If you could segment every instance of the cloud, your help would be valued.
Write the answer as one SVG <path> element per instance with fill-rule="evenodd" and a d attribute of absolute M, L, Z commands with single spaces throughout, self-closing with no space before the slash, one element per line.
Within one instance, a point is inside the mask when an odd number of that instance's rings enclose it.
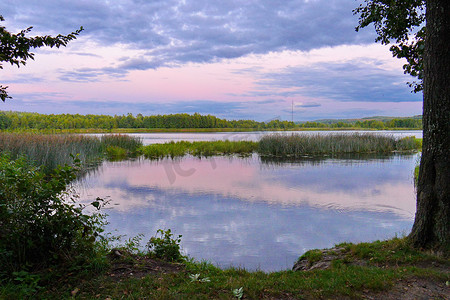
<path fill-rule="evenodd" d="M 44 81 L 45 80 L 41 77 L 39 77 L 34 75 L 26 74 L 28 75 L 22 74 L 15 74 L 12 78 L 6 79 L 2 79 L 2 84 L 7 84 L 18 83 L 22 84 L 39 83 Z"/>
<path fill-rule="evenodd" d="M 37 2 L 30 0 L 15 0 L 0 4 L 0 8 L 8 22 L 23 28 L 33 25 L 36 33 L 68 33 L 83 25 L 86 29 L 79 38 L 95 41 L 100 45 L 124 45 L 132 49 L 146 50 L 146 57 L 142 58 L 142 64 L 132 64 L 142 69 L 192 62 L 202 63 L 245 56 L 249 54 L 288 50 L 310 50 L 319 47 L 373 42 L 374 38 L 372 31 L 355 32 L 354 28 L 357 23 L 356 17 L 352 15 L 352 10 L 357 6 L 356 2 L 345 0 L 328 0 L 306 1 L 300 0 L 278 1 L 255 1 L 165 0 L 143 1 L 138 0 L 94 1 L 68 1 L 50 0 Z M 127 63 L 131 65 L 137 57 Z"/>
<path fill-rule="evenodd" d="M 72 82 L 89 82 L 98 81 L 102 79 L 103 77 L 107 77 L 119 79 L 124 78 L 129 71 L 125 68 L 124 69 L 113 67 L 106 67 L 102 68 L 83 68 L 75 69 L 70 71 L 64 70 L 59 70 L 59 79 L 63 81 Z"/>
<path fill-rule="evenodd" d="M 75 113 L 85 114 L 87 111 L 91 114 L 124 114 L 131 113 L 136 114 L 140 113 L 144 115 L 169 114 L 186 113 L 191 114 L 195 113 L 206 114 L 211 114 L 221 118 L 225 118 L 230 119 L 231 115 L 238 119 L 248 119 L 249 115 L 245 111 L 249 104 L 242 102 L 218 102 L 206 100 L 182 101 L 165 102 L 161 103 L 151 102 L 134 102 L 102 101 L 94 99 L 87 101 L 81 101 L 69 99 L 64 95 L 59 93 L 41 93 L 29 94 L 25 93 L 23 94 L 13 94 L 14 99 L 2 104 L 1 110 L 23 111 L 45 113 Z"/>
<path fill-rule="evenodd" d="M 306 102 L 308 103 L 304 103 L 294 104 L 294 108 L 303 108 L 320 107 L 321 105 L 322 104 L 315 102 Z"/>
<path fill-rule="evenodd" d="M 59 79 L 63 81 L 74 82 L 85 82 L 102 81 L 106 78 L 113 79 L 121 79 L 123 80 L 130 71 L 138 70 L 142 70 L 155 69 L 161 66 L 161 62 L 155 61 L 150 61 L 144 58 L 120 58 L 120 64 L 112 66 L 107 67 L 95 68 L 86 67 L 82 68 L 77 68 L 69 71 L 62 69 L 59 70 Z"/>
<path fill-rule="evenodd" d="M 96 54 L 84 52 L 70 52 L 70 54 L 78 55 L 79 56 L 83 56 L 92 57 L 101 58 L 101 56 Z"/>
<path fill-rule="evenodd" d="M 248 96 L 254 96 L 303 97 L 329 99 L 341 102 L 417 102 L 422 101 L 422 93 L 414 94 L 406 84 L 406 81 L 411 80 L 409 76 L 401 74 L 401 70 L 391 71 L 380 67 L 381 62 L 368 60 L 355 60 L 347 62 L 323 63 L 317 63 L 306 66 L 302 66 L 288 67 L 278 72 L 274 72 L 261 74 L 257 83 L 257 87 L 252 91 L 246 94 Z"/>

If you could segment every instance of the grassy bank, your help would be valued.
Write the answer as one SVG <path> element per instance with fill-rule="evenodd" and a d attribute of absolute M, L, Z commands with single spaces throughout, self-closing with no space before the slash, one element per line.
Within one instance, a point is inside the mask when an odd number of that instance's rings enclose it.
<path fill-rule="evenodd" d="M 135 153 L 142 144 L 140 139 L 124 135 L 106 135 L 101 137 L 78 135 L 54 135 L 26 133 L 0 133 L 0 152 L 6 152 L 10 153 L 11 158 L 14 159 L 20 156 L 25 156 L 35 162 L 36 166 L 42 166 L 48 170 L 52 170 L 58 165 L 70 164 L 73 160 L 70 156 L 79 154 L 79 158 L 85 165 L 99 160 L 106 157 L 114 158 L 120 156 L 126 156 Z"/>
<path fill-rule="evenodd" d="M 355 244 L 342 244 L 335 247 L 339 253 L 331 262 L 327 268 L 307 271 L 285 271 L 266 273 L 258 271 L 250 272 L 243 269 L 233 268 L 224 270 L 207 263 L 198 263 L 190 261 L 179 263 L 171 263 L 156 259 L 143 253 L 135 254 L 125 248 L 116 250 L 109 256 L 107 265 L 100 274 L 91 272 L 82 275 L 74 273 L 70 276 L 65 276 L 63 272 L 59 275 L 59 279 L 52 282 L 38 282 L 39 288 L 31 295 L 36 298 L 59 299 L 63 298 L 84 299 L 96 298 L 101 299 L 307 299 L 330 298 L 409 299 L 422 298 L 444 299 L 448 293 L 449 270 L 450 264 L 449 259 L 412 249 L 405 238 L 395 239 L 389 241 Z M 300 260 L 309 260 L 312 265 L 325 261 L 321 250 L 314 250 L 306 253 Z M 0 287 L 0 297 L 11 299 L 21 295 L 11 284 Z"/>
<path fill-rule="evenodd" d="M 288 157 L 300 157 L 308 155 L 324 155 L 348 153 L 386 153 L 396 151 L 407 151 L 419 149 L 421 145 L 420 141 L 413 137 L 408 137 L 397 139 L 391 136 L 387 136 L 368 134 L 360 134 L 355 134 L 316 135 L 297 135 L 299 134 L 283 135 L 275 134 L 264 136 L 259 142 L 258 153 L 263 156 Z"/>

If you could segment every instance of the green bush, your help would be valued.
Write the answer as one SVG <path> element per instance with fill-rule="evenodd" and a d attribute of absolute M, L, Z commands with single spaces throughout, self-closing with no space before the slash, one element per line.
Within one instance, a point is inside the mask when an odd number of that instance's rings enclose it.
<path fill-rule="evenodd" d="M 170 229 L 165 230 L 159 229 L 157 232 L 157 236 L 151 238 L 147 244 L 148 254 L 157 258 L 173 262 L 179 262 L 184 260 L 185 258 L 181 253 L 181 249 L 180 244 L 182 236 L 174 237 Z"/>
<path fill-rule="evenodd" d="M 19 271 L 34 271 L 47 267 L 83 259 L 93 254 L 96 246 L 96 238 L 102 230 L 102 219 L 100 214 L 87 215 L 83 211 L 84 206 L 75 205 L 76 195 L 67 187 L 75 178 L 76 167 L 72 167 L 67 165 L 58 167 L 48 174 L 33 166 L 23 157 L 13 160 L 6 154 L 0 154 L 0 279 L 10 278 Z M 99 199 L 91 204 L 98 209 L 102 205 Z M 74 163 L 79 164 L 78 158 Z"/>

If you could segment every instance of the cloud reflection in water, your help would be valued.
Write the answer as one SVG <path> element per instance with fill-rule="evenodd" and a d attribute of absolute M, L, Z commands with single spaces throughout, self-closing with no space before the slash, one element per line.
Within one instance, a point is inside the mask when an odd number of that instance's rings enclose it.
<path fill-rule="evenodd" d="M 184 251 L 196 259 L 205 259 L 224 267 L 231 265 L 268 271 L 290 268 L 299 255 L 311 248 L 331 247 L 336 243 L 347 241 L 367 241 L 386 238 L 409 232 L 415 214 L 415 196 L 412 178 L 415 156 L 393 156 L 389 158 L 364 160 L 346 159 L 331 159 L 319 161 L 283 162 L 262 162 L 257 155 L 249 158 L 225 157 L 215 157 L 204 159 L 189 157 L 178 160 L 165 159 L 158 161 L 144 160 L 120 162 L 105 162 L 98 171 L 88 174 L 82 181 L 80 190 L 82 200 L 110 196 L 113 206 L 108 211 L 109 230 L 117 229 L 119 234 L 136 235 L 143 232 L 148 239 L 159 228 L 170 228 L 177 234 L 183 234 L 182 244 Z"/>

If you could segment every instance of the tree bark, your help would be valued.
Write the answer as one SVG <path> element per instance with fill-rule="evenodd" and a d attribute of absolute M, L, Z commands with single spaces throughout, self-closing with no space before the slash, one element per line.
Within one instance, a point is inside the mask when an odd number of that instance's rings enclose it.
<path fill-rule="evenodd" d="M 450 247 L 450 118 L 450 0 L 426 0 L 426 30 L 424 62 L 424 94 L 423 117 L 423 145 L 417 190 L 417 207 L 415 221 L 409 237 L 415 247 L 434 249 L 441 251 L 448 255 Z"/>

